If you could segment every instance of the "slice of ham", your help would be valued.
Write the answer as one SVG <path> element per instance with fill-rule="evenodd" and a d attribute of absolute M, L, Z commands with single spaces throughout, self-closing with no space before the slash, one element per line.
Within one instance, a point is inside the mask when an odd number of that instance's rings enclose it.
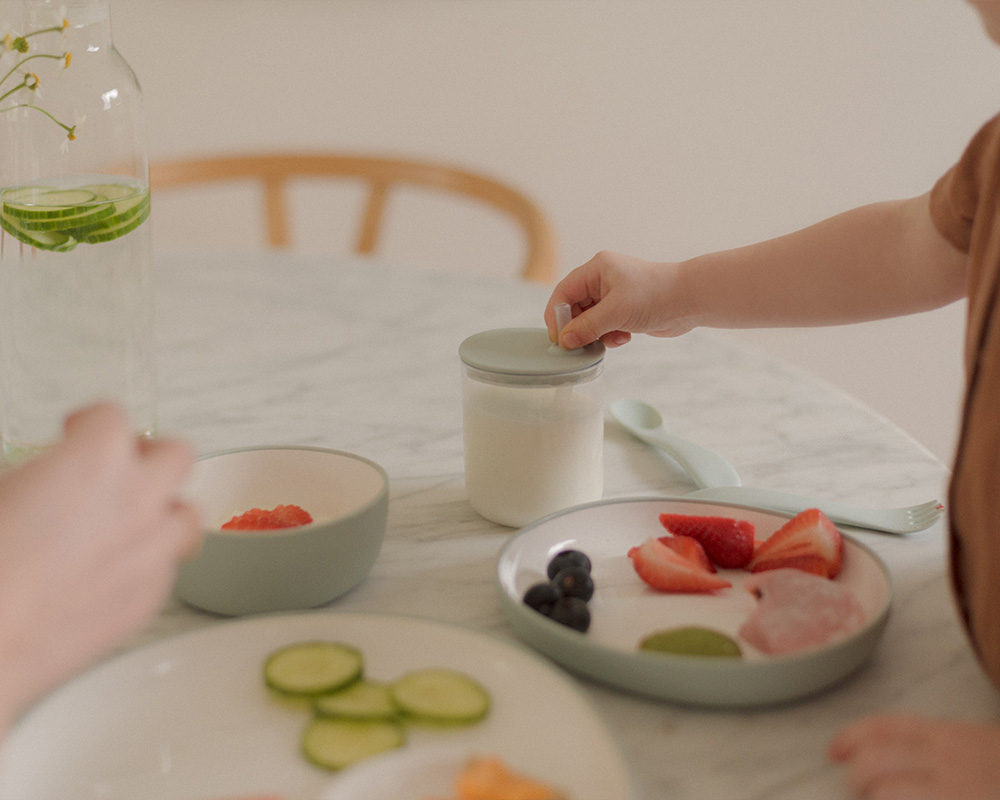
<path fill-rule="evenodd" d="M 745 588 L 758 597 L 758 604 L 739 630 L 739 635 L 747 642 L 762 652 L 773 655 L 784 654 L 821 646 L 845 638 L 865 624 L 864 611 L 850 590 L 840 583 L 795 569 L 777 569 L 754 575 L 744 583 Z"/>

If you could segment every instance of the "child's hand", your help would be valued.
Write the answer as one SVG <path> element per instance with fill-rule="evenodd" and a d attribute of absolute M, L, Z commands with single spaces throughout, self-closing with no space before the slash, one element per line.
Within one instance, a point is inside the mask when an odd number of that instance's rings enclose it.
<path fill-rule="evenodd" d="M 563 328 L 559 343 L 567 349 L 575 349 L 600 339 L 610 348 L 628 343 L 632 333 L 645 333 L 656 336 L 677 336 L 694 328 L 694 322 L 684 316 L 684 298 L 679 290 L 677 264 L 657 263 L 615 253 L 601 252 L 588 262 L 570 273 L 555 287 L 544 313 L 551 340 L 556 340 L 555 305 L 564 302 L 572 307 L 574 319 Z"/>
<path fill-rule="evenodd" d="M 136 439 L 125 413 L 113 406 L 98 406 L 74 415 L 67 421 L 64 441 L 22 467 L 0 476 L 0 736 L 5 721 L 27 704 L 98 657 L 157 612 L 172 588 L 177 563 L 199 545 L 201 524 L 196 511 L 176 496 L 193 460 L 189 448 L 175 441 Z"/>
<path fill-rule="evenodd" d="M 845 764 L 847 783 L 856 795 L 867 800 L 994 800 L 1000 796 L 1000 726 L 983 723 L 948 722 L 901 716 L 880 716 L 861 720 L 848 726 L 832 741 L 829 752 L 831 760 Z"/>

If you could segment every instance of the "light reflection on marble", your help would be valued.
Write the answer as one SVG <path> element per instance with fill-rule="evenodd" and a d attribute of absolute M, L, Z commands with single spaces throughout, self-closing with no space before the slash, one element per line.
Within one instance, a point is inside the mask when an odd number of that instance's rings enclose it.
<path fill-rule="evenodd" d="M 547 290 L 535 285 L 321 258 L 176 252 L 158 259 L 158 287 L 162 429 L 188 437 L 200 452 L 260 444 L 309 444 L 349 450 L 378 461 L 390 475 L 391 494 L 387 541 L 369 579 L 330 608 L 434 617 L 513 638 L 493 594 L 493 560 L 512 531 L 479 518 L 464 501 L 457 345 L 469 334 L 489 328 L 540 324 Z M 643 699 L 581 681 L 621 744 L 645 798 L 788 799 L 849 797 L 838 771 L 825 760 L 826 743 L 842 724 L 861 714 L 882 710 L 996 719 L 1000 708 L 960 633 L 945 579 L 943 525 L 906 538 L 860 531 L 853 534 L 888 562 L 896 598 L 887 633 L 872 663 L 849 681 L 813 698 L 781 708 L 734 712 L 706 711 Z M 674 432 L 717 450 L 735 464 L 746 484 L 809 493 L 863 505 L 898 506 L 943 496 L 948 471 L 922 447 L 867 408 L 785 364 L 732 343 L 723 333 L 696 331 L 675 341 L 641 338 L 607 355 L 605 378 L 609 396 L 635 396 L 656 405 Z M 674 463 L 631 438 L 609 418 L 606 430 L 606 497 L 684 492 L 696 488 Z M 218 620 L 174 603 L 130 646 Z"/>

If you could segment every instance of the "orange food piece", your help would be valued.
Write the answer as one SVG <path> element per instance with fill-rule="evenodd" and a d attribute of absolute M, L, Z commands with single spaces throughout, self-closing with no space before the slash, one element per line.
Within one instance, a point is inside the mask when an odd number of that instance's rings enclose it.
<path fill-rule="evenodd" d="M 456 780 L 455 787 L 459 800 L 566 800 L 565 795 L 542 783 L 512 771 L 500 759 L 493 757 L 476 757 L 470 759 Z"/>
<path fill-rule="evenodd" d="M 250 531 L 273 530 L 294 527 L 310 523 L 314 520 L 311 515 L 299 506 L 292 504 L 287 505 L 279 505 L 270 510 L 254 508 L 234 517 L 220 527 L 224 530 L 235 530 Z"/>

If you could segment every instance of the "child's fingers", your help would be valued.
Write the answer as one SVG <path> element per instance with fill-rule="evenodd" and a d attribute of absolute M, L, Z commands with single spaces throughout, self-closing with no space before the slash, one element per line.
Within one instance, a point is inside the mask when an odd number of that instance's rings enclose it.
<path fill-rule="evenodd" d="M 912 741 L 914 726 L 920 721 L 901 716 L 885 715 L 861 719 L 846 726 L 832 741 L 829 747 L 829 756 L 833 761 L 840 762 L 850 758 L 859 748 L 871 746 L 873 744 L 890 740 Z"/>

